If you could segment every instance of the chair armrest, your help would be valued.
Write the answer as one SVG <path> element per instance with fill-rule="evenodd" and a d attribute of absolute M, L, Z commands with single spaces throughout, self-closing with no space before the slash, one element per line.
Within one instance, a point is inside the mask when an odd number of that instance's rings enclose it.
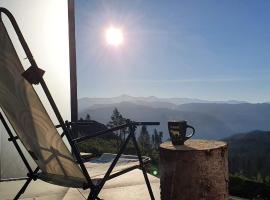
<path fill-rule="evenodd" d="M 84 126 L 90 125 L 95 123 L 95 121 L 86 122 L 88 121 L 84 122 L 79 122 L 81 121 L 75 122 L 70 122 L 66 121 L 66 124 L 71 126 L 74 125 L 81 126 L 86 125 Z M 56 128 L 60 128 L 63 127 L 59 124 L 55 125 Z"/>
<path fill-rule="evenodd" d="M 115 127 L 101 131 L 99 131 L 90 135 L 84 136 L 77 138 L 73 139 L 74 142 L 81 142 L 88 139 L 99 136 L 103 135 L 107 133 L 119 130 L 126 128 L 132 124 L 128 123 L 126 124 L 125 124 Z"/>
<path fill-rule="evenodd" d="M 151 126 L 152 124 L 153 126 L 160 125 L 160 122 L 133 122 L 133 124 L 137 126 L 147 125 Z"/>
<path fill-rule="evenodd" d="M 99 136 L 106 134 L 106 133 L 115 131 L 123 129 L 129 127 L 133 125 L 134 126 L 151 125 L 158 125 L 161 123 L 157 122 L 136 122 L 128 121 L 127 123 L 122 125 L 118 126 L 108 129 L 101 131 L 99 131 L 95 133 L 90 135 L 84 136 L 77 138 L 73 139 L 74 142 L 81 142 L 88 139 Z M 77 122 L 73 122 L 71 123 L 77 124 Z"/>

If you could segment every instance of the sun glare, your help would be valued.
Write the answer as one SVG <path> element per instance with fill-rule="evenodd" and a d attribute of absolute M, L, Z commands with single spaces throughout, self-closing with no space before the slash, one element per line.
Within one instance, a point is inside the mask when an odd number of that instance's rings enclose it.
<path fill-rule="evenodd" d="M 105 35 L 107 44 L 114 46 L 118 46 L 122 44 L 124 39 L 122 30 L 113 26 L 110 26 L 110 27 L 106 29 Z"/>

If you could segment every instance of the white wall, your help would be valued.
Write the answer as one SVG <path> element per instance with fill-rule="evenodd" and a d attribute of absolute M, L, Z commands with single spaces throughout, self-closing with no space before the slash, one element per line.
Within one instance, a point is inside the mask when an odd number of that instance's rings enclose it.
<path fill-rule="evenodd" d="M 0 0 L 0 7 L 4 7 L 11 11 L 15 18 L 26 40 L 39 67 L 46 71 L 44 78 L 53 97 L 65 121 L 66 120 L 70 120 L 70 95 L 69 72 L 69 60 L 68 37 L 68 17 L 67 0 Z M 3 172 L 3 164 L 8 162 L 3 160 L 3 158 L 9 158 L 8 161 L 12 161 L 15 166 L 17 165 L 23 167 L 15 149 L 6 140 L 7 138 L 2 126 L 0 124 L 0 172 L 2 167 Z M 20 58 L 25 68 L 30 67 L 28 60 L 24 59 L 26 57 L 10 24 L 6 17 L 2 17 Z M 35 87 L 53 120 L 56 123 L 55 117 L 43 93 L 40 89 L 42 87 L 38 86 Z M 15 172 L 14 176 L 19 176 L 21 175 Z"/>
<path fill-rule="evenodd" d="M 0 6 L 6 8 L 11 11 L 17 21 L 35 59 L 39 67 L 46 71 L 44 78 L 57 104 L 64 119 L 70 119 L 70 107 L 69 74 L 68 28 L 68 16 L 67 1 L 65 0 L 8 0 L 0 0 Z M 25 56 L 22 52 L 22 49 L 18 42 L 10 25 L 9 21 L 4 18 L 5 25 L 8 27 L 8 30 L 11 35 L 22 62 L 26 69 L 29 65 L 29 61 L 25 60 Z"/>

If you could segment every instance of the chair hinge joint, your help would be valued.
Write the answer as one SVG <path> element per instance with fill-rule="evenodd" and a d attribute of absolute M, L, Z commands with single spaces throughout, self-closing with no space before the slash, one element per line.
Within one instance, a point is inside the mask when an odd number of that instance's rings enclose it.
<path fill-rule="evenodd" d="M 15 141 L 20 138 L 17 137 L 19 136 L 13 136 L 9 138 L 8 139 L 9 142 L 14 141 Z"/>

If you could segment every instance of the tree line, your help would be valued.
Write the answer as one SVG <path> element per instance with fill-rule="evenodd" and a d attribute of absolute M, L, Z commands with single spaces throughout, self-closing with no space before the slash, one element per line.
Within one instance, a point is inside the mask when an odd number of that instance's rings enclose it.
<path fill-rule="evenodd" d="M 129 132 L 128 128 L 115 131 L 112 135 L 111 133 L 101 137 L 89 140 L 85 142 L 80 145 L 81 151 L 88 152 L 100 153 L 105 152 L 112 153 L 116 153 L 120 148 L 125 141 L 127 136 Z M 159 146 L 162 142 L 163 136 L 163 131 L 158 131 L 155 127 L 151 135 L 146 126 L 142 126 L 141 129 L 137 130 L 135 135 L 142 154 L 143 155 L 151 157 L 154 162 L 158 164 L 158 150 Z M 125 124 L 127 122 L 127 118 L 124 117 L 117 108 L 114 108 L 110 118 L 110 121 L 106 124 L 107 128 L 111 128 Z M 92 121 L 90 114 L 86 114 L 85 118 L 80 118 L 79 121 L 83 122 L 87 122 Z M 132 154 L 135 153 L 135 150 L 131 144 L 129 144 L 126 153 Z"/>

